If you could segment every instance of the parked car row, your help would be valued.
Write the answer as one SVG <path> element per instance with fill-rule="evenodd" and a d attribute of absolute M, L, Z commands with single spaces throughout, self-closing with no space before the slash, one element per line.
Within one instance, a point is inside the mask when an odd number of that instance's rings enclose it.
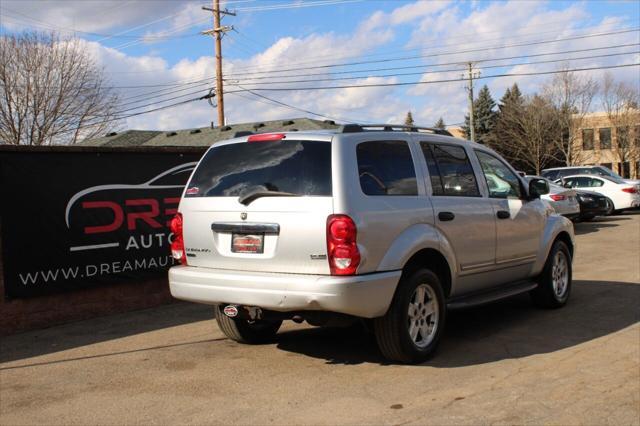
<path fill-rule="evenodd" d="M 599 216 L 603 216 L 621 212 L 629 209 L 640 208 L 640 180 L 625 179 L 603 166 L 584 166 L 582 167 L 567 167 L 542 170 L 542 176 L 526 176 L 527 179 L 545 179 L 549 184 L 550 191 L 540 198 L 547 200 L 557 213 L 565 216 L 573 220 L 587 221 Z"/>

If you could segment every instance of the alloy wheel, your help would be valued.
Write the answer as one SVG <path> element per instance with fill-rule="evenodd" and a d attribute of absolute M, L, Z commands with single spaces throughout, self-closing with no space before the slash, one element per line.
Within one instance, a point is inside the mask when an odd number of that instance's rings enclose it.
<path fill-rule="evenodd" d="M 428 284 L 422 284 L 415 288 L 409 303 L 408 310 L 407 324 L 409 335 L 414 344 L 418 347 L 422 348 L 428 346 L 434 338 L 438 328 L 440 309 L 436 295 L 433 289 Z"/>

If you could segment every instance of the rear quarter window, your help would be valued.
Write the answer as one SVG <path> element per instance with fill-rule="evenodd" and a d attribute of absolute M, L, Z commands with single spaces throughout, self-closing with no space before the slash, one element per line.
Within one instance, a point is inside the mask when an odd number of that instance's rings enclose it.
<path fill-rule="evenodd" d="M 409 146 L 405 141 L 373 141 L 359 143 L 356 149 L 360 184 L 363 194 L 377 196 L 381 195 L 398 196 L 414 196 L 418 194 L 416 174 Z"/>
<path fill-rule="evenodd" d="M 201 160 L 188 186 L 186 197 L 233 197 L 241 195 L 244 191 L 256 188 L 271 191 L 288 192 L 296 195 L 319 196 L 332 196 L 331 161 L 331 142 L 288 140 L 277 141 L 236 143 L 218 146 L 210 149 Z"/>

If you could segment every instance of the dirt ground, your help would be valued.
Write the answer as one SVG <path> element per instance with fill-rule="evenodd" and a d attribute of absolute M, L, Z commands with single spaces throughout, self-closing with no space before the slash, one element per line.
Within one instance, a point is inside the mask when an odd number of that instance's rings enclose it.
<path fill-rule="evenodd" d="M 564 309 L 549 311 L 534 309 L 526 296 L 451 314 L 440 350 L 432 361 L 420 366 L 389 365 L 382 359 L 372 339 L 355 327 L 347 329 L 323 329 L 293 324 L 283 327 L 275 344 L 246 347 L 225 339 L 214 323 L 210 307 L 182 303 L 149 310 L 95 319 L 2 338 L 0 349 L 0 424 L 287 424 L 607 424 L 640 425 L 640 213 L 610 217 L 576 225 L 578 247 L 574 267 L 574 283 L 571 301 Z"/>

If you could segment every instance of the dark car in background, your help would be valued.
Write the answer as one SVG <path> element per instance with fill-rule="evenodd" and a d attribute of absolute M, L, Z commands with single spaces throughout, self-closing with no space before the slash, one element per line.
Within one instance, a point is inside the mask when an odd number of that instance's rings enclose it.
<path fill-rule="evenodd" d="M 611 214 L 613 210 L 613 205 L 609 199 L 605 196 L 591 191 L 577 191 L 577 196 L 576 196 L 580 206 L 580 212 L 578 220 L 583 221 L 588 221 L 592 220 L 597 216 L 603 216 Z"/>

